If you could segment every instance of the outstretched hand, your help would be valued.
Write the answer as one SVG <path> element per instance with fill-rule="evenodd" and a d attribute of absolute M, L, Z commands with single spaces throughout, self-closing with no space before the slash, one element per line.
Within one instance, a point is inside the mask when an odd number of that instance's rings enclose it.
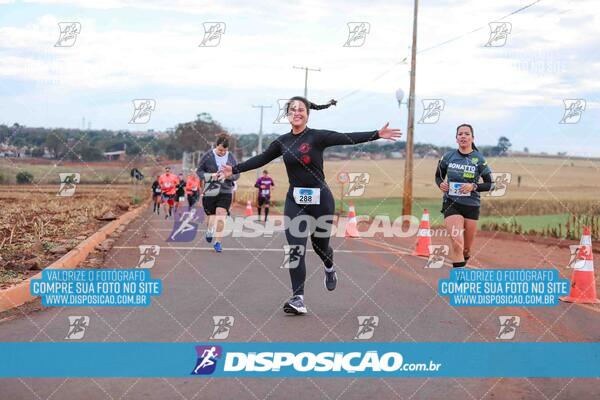
<path fill-rule="evenodd" d="M 388 139 L 394 141 L 398 140 L 401 136 L 402 134 L 400 130 L 401 129 L 389 128 L 389 122 L 388 122 L 378 131 L 379 137 L 380 138 Z"/>
<path fill-rule="evenodd" d="M 220 178 L 227 179 L 231 177 L 233 175 L 232 170 L 232 166 L 230 165 L 223 165 L 219 171 L 218 173 Z"/>

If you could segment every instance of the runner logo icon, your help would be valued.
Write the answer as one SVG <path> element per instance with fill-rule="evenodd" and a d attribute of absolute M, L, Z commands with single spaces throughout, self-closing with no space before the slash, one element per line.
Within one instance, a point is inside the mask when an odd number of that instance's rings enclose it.
<path fill-rule="evenodd" d="M 75 44 L 78 35 L 81 31 L 81 24 L 78 22 L 59 22 L 58 25 L 59 25 L 60 35 L 54 47 L 73 47 Z"/>
<path fill-rule="evenodd" d="M 499 316 L 500 324 L 500 328 L 499 333 L 496 339 L 505 340 L 509 340 L 513 339 L 516 333 L 516 329 L 520 324 L 520 316 Z"/>
<path fill-rule="evenodd" d="M 507 41 L 508 36 L 511 32 L 512 28 L 512 24 L 508 22 L 489 22 L 490 32 L 490 36 L 488 41 L 484 47 L 501 47 L 505 45 Z"/>
<path fill-rule="evenodd" d="M 562 118 L 559 122 L 561 124 L 575 124 L 579 122 L 584 111 L 586 107 L 586 100 L 582 99 L 563 99 L 565 109 L 564 114 Z"/>
<path fill-rule="evenodd" d="M 139 248 L 140 256 L 136 268 L 152 268 L 157 258 L 160 253 L 160 246 L 156 245 L 140 245 Z"/>
<path fill-rule="evenodd" d="M 423 113 L 421 119 L 417 122 L 420 124 L 434 124 L 438 122 L 442 111 L 444 110 L 445 105 L 445 101 L 442 99 L 422 99 L 423 109 Z"/>
<path fill-rule="evenodd" d="M 357 333 L 354 339 L 360 340 L 364 340 L 371 339 L 373 336 L 375 329 L 378 325 L 379 320 L 378 316 L 359 316 L 357 317 L 359 325 Z"/>
<path fill-rule="evenodd" d="M 366 38 L 367 34 L 370 33 L 370 23 L 366 22 L 349 22 L 347 24 L 349 32 L 347 40 L 343 46 L 344 47 L 360 47 L 364 45 Z"/>
<path fill-rule="evenodd" d="M 198 47 L 215 47 L 219 45 L 222 36 L 226 30 L 226 24 L 223 22 L 204 22 L 203 25 L 205 33 L 202 41 Z"/>
<path fill-rule="evenodd" d="M 298 267 L 301 258 L 304 254 L 305 250 L 305 245 L 283 245 L 284 255 L 284 260 L 282 264 L 281 268 L 288 269 L 293 269 Z"/>
<path fill-rule="evenodd" d="M 221 358 L 222 354 L 222 346 L 197 346 L 195 347 L 197 354 L 197 360 L 196 365 L 194 369 L 191 374 L 194 375 L 207 375 L 211 374 L 215 371 L 217 364 L 217 360 Z"/>
<path fill-rule="evenodd" d="M 440 268 L 443 266 L 445 259 L 449 254 L 449 245 L 429 245 L 430 255 L 424 268 L 430 268 L 435 269 Z"/>
<path fill-rule="evenodd" d="M 213 328 L 213 332 L 209 339 L 222 340 L 227 338 L 229 334 L 230 330 L 233 326 L 235 320 L 233 316 L 212 316 L 214 326 Z"/>
<path fill-rule="evenodd" d="M 69 329 L 67 334 L 64 340 L 79 340 L 83 338 L 86 330 L 89 326 L 90 318 L 89 316 L 68 316 L 69 324 Z"/>

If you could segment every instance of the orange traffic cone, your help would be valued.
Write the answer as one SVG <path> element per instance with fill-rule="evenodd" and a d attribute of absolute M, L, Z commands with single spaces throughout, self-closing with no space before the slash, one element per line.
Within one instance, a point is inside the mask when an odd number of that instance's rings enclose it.
<path fill-rule="evenodd" d="M 412 254 L 412 255 L 429 257 L 430 253 L 429 251 L 429 247 L 431 244 L 431 235 L 428 209 L 424 209 L 423 215 L 418 230 L 416 247 Z"/>
<path fill-rule="evenodd" d="M 346 224 L 345 231 L 345 237 L 349 237 L 354 238 L 360 237 L 359 230 L 358 232 L 357 226 L 357 222 L 354 204 L 352 203 L 349 204 L 348 220 Z"/>
<path fill-rule="evenodd" d="M 563 297 L 559 297 L 561 301 L 577 303 L 599 304 L 600 300 L 596 296 L 596 289 L 593 260 L 590 227 L 584 226 L 582 236 L 574 264 L 574 269 L 571 278 L 571 286 L 569 296 Z"/>
<path fill-rule="evenodd" d="M 251 201 L 249 200 L 248 199 L 245 211 L 245 216 L 247 217 L 252 216 L 253 213 L 252 208 Z"/>

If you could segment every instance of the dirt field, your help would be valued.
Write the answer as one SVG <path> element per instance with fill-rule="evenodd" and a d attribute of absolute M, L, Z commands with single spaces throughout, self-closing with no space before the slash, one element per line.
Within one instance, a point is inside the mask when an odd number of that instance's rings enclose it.
<path fill-rule="evenodd" d="M 134 161 L 128 162 L 68 162 L 40 159 L 10 159 L 0 158 L 0 176 L 4 176 L 4 182 L 0 179 L 0 183 L 14 184 L 18 173 L 24 171 L 33 174 L 33 182 L 38 185 L 59 184 L 59 173 L 80 173 L 80 184 L 124 184 L 131 183 L 130 170 L 136 166 L 145 176 L 145 181 L 151 181 L 156 173 L 162 172 L 162 166 L 177 163 L 168 161 L 157 163 L 147 162 L 143 164 Z"/>
<path fill-rule="evenodd" d="M 0 214 L 0 288 L 34 274 L 59 258 L 93 233 L 108 221 L 98 219 L 104 217 L 119 216 L 141 201 L 142 188 L 129 185 L 81 185 L 76 187 L 74 195 L 70 197 L 57 196 L 59 186 L 18 185 L 14 186 L 0 185 L 0 206 L 2 210 Z"/>

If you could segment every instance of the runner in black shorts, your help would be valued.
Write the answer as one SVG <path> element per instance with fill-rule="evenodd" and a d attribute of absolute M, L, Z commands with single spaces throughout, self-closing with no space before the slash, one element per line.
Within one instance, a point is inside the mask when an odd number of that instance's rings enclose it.
<path fill-rule="evenodd" d="M 329 245 L 330 236 L 335 204 L 333 196 L 325 181 L 323 169 L 323 151 L 328 147 L 338 145 L 351 145 L 384 138 L 395 140 L 400 137 L 400 130 L 388 128 L 389 122 L 382 129 L 365 132 L 341 133 L 333 131 L 312 129 L 307 127 L 308 114 L 312 104 L 302 97 L 293 97 L 287 104 L 288 119 L 292 126 L 291 131 L 275 139 L 263 153 L 235 166 L 225 166 L 222 171 L 224 177 L 261 167 L 279 156 L 283 157 L 290 185 L 285 202 L 284 213 L 287 218 L 285 230 L 287 240 L 290 246 L 306 246 L 308 233 L 314 249 L 325 265 L 325 285 L 328 290 L 335 290 L 337 278 L 333 261 L 333 250 Z M 306 276 L 305 251 L 300 251 L 298 265 L 294 268 L 289 268 L 292 285 L 292 298 L 283 306 L 286 313 L 303 314 L 307 312 L 304 302 L 304 284 Z M 308 216 L 318 220 L 314 232 L 308 232 Z M 299 233 L 294 235 L 292 228 Z"/>
<path fill-rule="evenodd" d="M 165 218 L 166 219 L 172 215 L 172 210 L 174 203 L 174 197 L 175 199 L 177 185 L 179 184 L 179 180 L 177 176 L 171 173 L 170 167 L 166 166 L 165 169 L 165 173 L 160 176 L 158 180 L 160 186 L 162 191 L 161 196 L 163 202 L 166 203 Z"/>
<path fill-rule="evenodd" d="M 160 214 L 161 191 L 161 189 L 160 185 L 158 181 L 160 177 L 158 174 L 155 180 L 152 184 L 152 192 L 153 208 L 153 212 L 156 212 L 159 216 Z"/>
<path fill-rule="evenodd" d="M 438 163 L 435 178 L 437 186 L 444 192 L 442 210 L 445 220 L 446 229 L 451 238 L 453 267 L 458 268 L 465 267 L 470 256 L 470 252 L 476 233 L 480 210 L 480 192 L 488 191 L 492 189 L 491 171 L 482 154 L 478 152 L 477 148 L 473 142 L 474 138 L 473 128 L 467 124 L 463 124 L 457 127 L 456 139 L 459 148 L 445 153 Z M 483 183 L 478 183 L 481 176 Z M 443 181 L 447 177 L 449 181 Z"/>
<path fill-rule="evenodd" d="M 221 238 L 225 225 L 225 220 L 232 202 L 234 182 L 239 178 L 239 173 L 227 179 L 220 179 L 217 173 L 224 165 L 234 166 L 238 164 L 235 158 L 228 150 L 229 146 L 229 137 L 226 133 L 218 136 L 215 148 L 205 153 L 200 160 L 197 169 L 197 175 L 205 181 L 202 203 L 207 219 L 207 229 L 205 237 L 210 244 L 215 236 L 214 248 L 219 254 L 222 250 Z"/>
<path fill-rule="evenodd" d="M 271 195 L 272 191 L 275 186 L 273 179 L 269 176 L 267 170 L 263 170 L 263 176 L 258 178 L 255 184 L 255 187 L 258 188 L 258 194 L 257 209 L 259 218 L 260 220 L 261 211 L 264 206 L 265 212 L 265 223 L 268 217 L 270 204 Z"/>
<path fill-rule="evenodd" d="M 175 198 L 175 213 L 177 214 L 179 210 L 180 204 L 184 202 L 185 200 L 185 190 L 186 182 L 182 173 L 179 173 L 178 175 L 179 181 L 179 185 L 178 183 Z"/>

